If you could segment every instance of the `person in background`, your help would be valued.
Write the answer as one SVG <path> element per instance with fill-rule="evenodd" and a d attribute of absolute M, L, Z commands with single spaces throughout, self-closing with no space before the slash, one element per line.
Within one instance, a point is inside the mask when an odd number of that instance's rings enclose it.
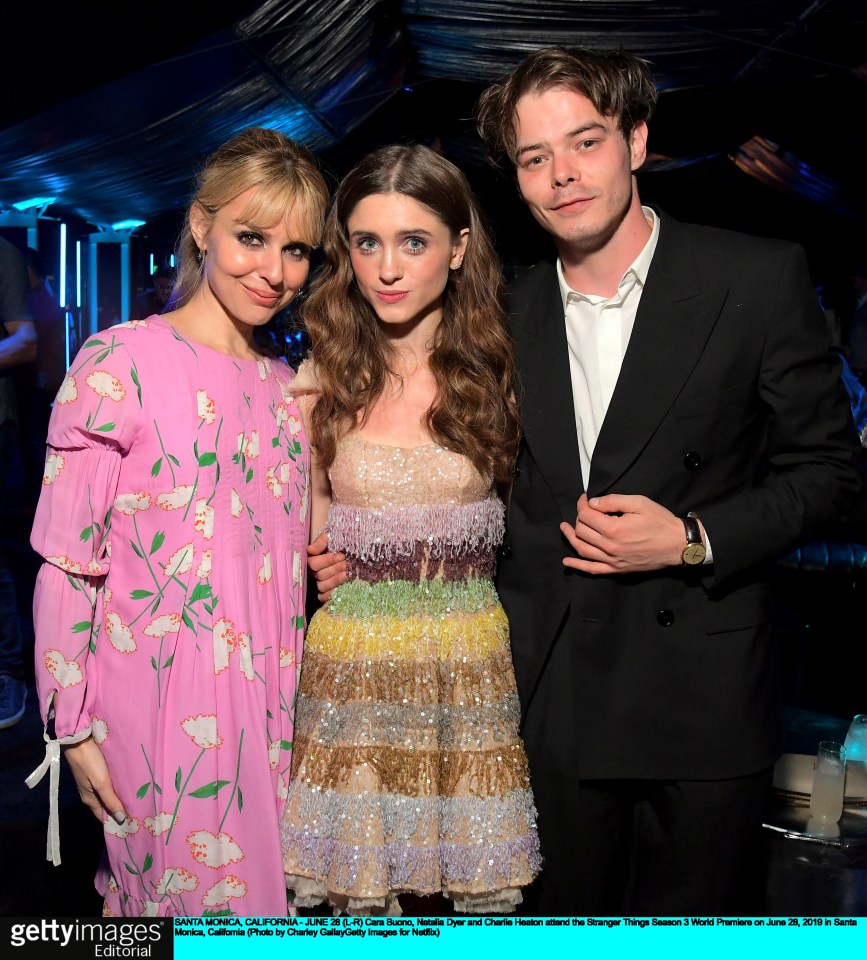
<path fill-rule="evenodd" d="M 27 693 L 23 654 L 23 643 L 15 581 L 4 542 L 11 513 L 18 506 L 19 492 L 15 485 L 23 471 L 19 445 L 19 413 L 15 379 L 15 373 L 35 359 L 37 348 L 37 334 L 27 303 L 29 285 L 23 253 L 10 241 L 0 236 L 0 731 L 19 722 L 24 713 Z"/>
<path fill-rule="evenodd" d="M 33 248 L 27 248 L 24 252 L 29 282 L 29 309 L 36 328 L 38 343 L 35 360 L 29 367 L 26 383 L 19 382 L 22 419 L 21 444 L 28 496 L 35 503 L 40 491 L 44 465 L 47 430 L 53 401 L 63 381 L 67 365 L 67 317 L 51 287 L 40 252 Z"/>
<path fill-rule="evenodd" d="M 228 140 L 207 159 L 198 178 L 179 243 L 176 310 L 115 326 L 87 340 L 73 361 L 57 396 L 49 428 L 45 475 L 30 542 L 42 558 L 34 599 L 37 693 L 47 741 L 46 761 L 27 781 L 33 787 L 63 749 L 83 801 L 104 825 L 105 854 L 95 881 L 109 915 L 287 915 L 279 827 L 290 771 L 296 677 L 304 629 L 304 553 L 309 531 L 309 448 L 293 395 L 292 368 L 261 355 L 253 334 L 293 298 L 307 279 L 311 252 L 319 243 L 328 198 L 326 184 L 310 152 L 275 130 L 253 127 Z M 58 863 L 57 824 L 52 824 L 50 857 Z"/>
<path fill-rule="evenodd" d="M 138 294 L 134 300 L 130 313 L 130 320 L 137 320 L 165 313 L 169 307 L 170 300 L 177 274 L 176 269 L 166 264 L 161 264 L 155 268 L 151 276 L 152 286 Z"/>
<path fill-rule="evenodd" d="M 860 449 L 840 371 L 802 249 L 794 244 L 678 222 L 639 199 L 636 175 L 647 155 L 648 124 L 658 99 L 648 62 L 628 53 L 555 48 L 535 52 L 480 97 L 477 126 L 490 155 L 510 168 L 527 208 L 552 238 L 555 255 L 534 266 L 511 285 L 510 308 L 523 396 L 524 433 L 497 582 L 510 623 L 525 737 L 536 793 L 545 870 L 528 895 L 527 912 L 600 916 L 743 915 L 764 909 L 752 867 L 783 734 L 779 674 L 771 634 L 773 564 L 848 510 L 861 488 L 857 465 Z"/>
<path fill-rule="evenodd" d="M 301 675 L 293 773 L 283 824 L 286 880 L 300 908 L 328 900 L 337 914 L 400 915 L 400 895 L 446 895 L 459 913 L 511 913 L 540 868 L 533 801 L 525 754 L 518 735 L 518 705 L 509 650 L 509 628 L 492 583 L 495 553 L 502 537 L 505 493 L 511 480 L 520 431 L 512 351 L 506 327 L 500 269 L 467 180 L 455 166 L 425 146 L 390 146 L 369 154 L 343 179 L 328 217 L 324 243 L 325 264 L 302 311 L 313 354 L 299 369 L 296 389 L 308 388 L 302 405 L 314 449 L 313 532 L 325 527 L 329 546 L 349 559 L 350 577 L 312 618 Z"/>

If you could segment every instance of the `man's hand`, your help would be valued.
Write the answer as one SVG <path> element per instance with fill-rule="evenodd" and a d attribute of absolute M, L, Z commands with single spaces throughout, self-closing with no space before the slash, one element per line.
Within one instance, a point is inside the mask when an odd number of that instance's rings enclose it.
<path fill-rule="evenodd" d="M 90 809 L 100 822 L 104 822 L 107 812 L 117 823 L 122 824 L 126 818 L 123 804 L 115 792 L 102 751 L 91 736 L 81 742 L 63 747 L 63 752 L 72 771 L 82 802 Z"/>
<path fill-rule="evenodd" d="M 343 553 L 328 553 L 328 532 L 323 532 L 307 547 L 308 557 L 308 565 L 316 580 L 318 599 L 323 603 L 330 599 L 331 593 L 335 587 L 348 579 L 346 559 Z"/>
<path fill-rule="evenodd" d="M 586 573 L 600 574 L 646 572 L 681 564 L 681 554 L 686 542 L 682 520 L 659 504 L 643 496 L 613 494 L 589 500 L 583 493 L 577 504 L 577 517 L 575 527 L 563 522 L 559 527 L 578 556 L 564 558 L 563 565 Z"/>

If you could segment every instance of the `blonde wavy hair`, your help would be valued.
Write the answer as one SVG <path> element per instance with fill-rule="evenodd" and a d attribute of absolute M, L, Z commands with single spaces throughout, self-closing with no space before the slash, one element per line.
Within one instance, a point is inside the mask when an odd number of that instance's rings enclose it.
<path fill-rule="evenodd" d="M 176 249 L 178 268 L 170 303 L 171 308 L 180 307 L 190 300 L 202 283 L 203 263 L 190 225 L 190 212 L 196 204 L 202 210 L 210 225 L 220 209 L 250 188 L 257 188 L 240 219 L 269 226 L 294 215 L 297 240 L 315 249 L 321 241 L 323 223 L 328 204 L 328 188 L 313 155 L 307 148 L 274 129 L 251 127 L 242 131 L 214 151 L 206 160 L 198 176 Z"/>
<path fill-rule="evenodd" d="M 468 244 L 460 268 L 450 271 L 443 297 L 443 312 L 429 360 L 438 391 L 425 419 L 426 429 L 436 442 L 469 458 L 478 470 L 503 483 L 511 479 L 521 431 L 515 362 L 504 307 L 504 287 L 500 265 L 468 181 L 455 165 L 423 145 L 392 145 L 367 154 L 340 183 L 326 221 L 323 243 L 324 263 L 300 312 L 310 338 L 320 392 L 311 408 L 311 436 L 320 464 L 326 468 L 333 463 L 338 439 L 363 421 L 395 374 L 395 356 L 374 311 L 358 289 L 351 269 L 347 221 L 360 200 L 372 195 L 397 193 L 417 200 L 447 226 L 455 242 L 464 228 L 469 228 Z"/>

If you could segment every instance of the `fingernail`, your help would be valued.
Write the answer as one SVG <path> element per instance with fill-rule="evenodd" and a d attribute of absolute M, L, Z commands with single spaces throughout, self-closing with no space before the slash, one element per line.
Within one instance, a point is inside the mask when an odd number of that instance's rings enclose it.
<path fill-rule="evenodd" d="M 126 817 L 124 812 L 120 810 L 112 814 L 113 819 L 120 825 L 124 824 L 126 820 Z"/>

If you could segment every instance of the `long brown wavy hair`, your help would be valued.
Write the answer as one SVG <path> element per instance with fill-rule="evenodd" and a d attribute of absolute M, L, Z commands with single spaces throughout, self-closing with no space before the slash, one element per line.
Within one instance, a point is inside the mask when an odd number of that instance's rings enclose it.
<path fill-rule="evenodd" d="M 521 431 L 515 362 L 504 307 L 504 286 L 500 265 L 467 178 L 455 165 L 423 145 L 392 145 L 377 150 L 363 158 L 340 183 L 327 218 L 323 240 L 324 263 L 300 312 L 310 338 L 321 392 L 311 408 L 311 434 L 320 464 L 326 468 L 333 463 L 338 439 L 359 424 L 381 396 L 394 373 L 395 356 L 374 311 L 357 288 L 351 268 L 347 221 L 358 203 L 369 195 L 397 193 L 415 199 L 443 222 L 456 242 L 462 229 L 469 228 L 468 243 L 461 267 L 450 271 L 443 297 L 443 312 L 429 360 L 438 391 L 425 419 L 425 428 L 436 442 L 469 458 L 476 468 L 502 483 L 511 478 Z"/>

